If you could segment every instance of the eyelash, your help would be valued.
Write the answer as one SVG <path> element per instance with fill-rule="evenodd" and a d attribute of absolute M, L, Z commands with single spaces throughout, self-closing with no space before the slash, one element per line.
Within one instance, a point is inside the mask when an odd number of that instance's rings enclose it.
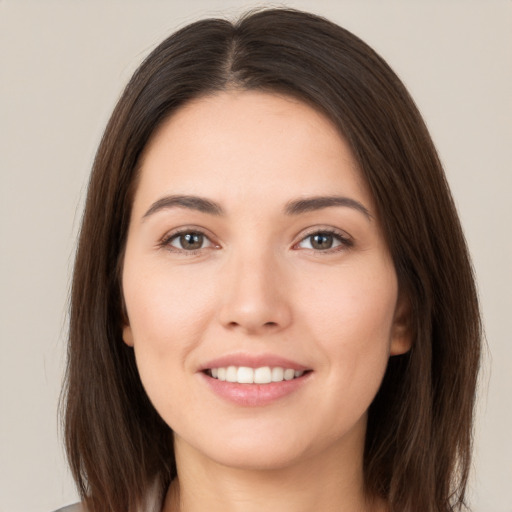
<path fill-rule="evenodd" d="M 157 246 L 167 249 L 170 252 L 183 254 L 187 256 L 193 256 L 198 254 L 205 249 L 213 248 L 217 250 L 220 246 L 211 241 L 211 237 L 206 234 L 203 230 L 194 228 L 186 228 L 173 232 L 163 237 Z M 293 249 L 297 250 L 300 249 L 299 245 L 308 239 L 318 235 L 331 236 L 340 244 L 336 246 L 325 249 L 304 248 L 306 250 L 311 251 L 317 254 L 330 254 L 348 249 L 354 245 L 354 241 L 344 232 L 330 228 L 320 229 L 316 228 L 305 235 L 298 242 L 293 245 Z M 171 245 L 173 241 L 184 235 L 199 235 L 209 242 L 209 246 L 190 250 L 175 247 Z"/>
<path fill-rule="evenodd" d="M 353 247 L 354 243 L 353 239 L 343 232 L 332 228 L 315 228 L 301 238 L 301 240 L 292 247 L 297 248 L 302 243 L 308 239 L 310 239 L 316 235 L 332 236 L 340 244 L 337 246 L 325 249 L 305 248 L 308 250 L 313 252 L 318 255 L 330 254 L 346 250 Z"/>
<path fill-rule="evenodd" d="M 171 252 L 183 254 L 187 256 L 193 256 L 199 254 L 203 250 L 207 248 L 219 248 L 218 244 L 211 241 L 211 237 L 206 234 L 205 232 L 200 229 L 194 228 L 185 228 L 171 233 L 163 237 L 158 246 L 164 248 Z M 204 238 L 204 240 L 209 242 L 210 246 L 208 247 L 201 247 L 197 249 L 189 250 L 172 246 L 171 243 L 185 235 L 198 235 Z"/>

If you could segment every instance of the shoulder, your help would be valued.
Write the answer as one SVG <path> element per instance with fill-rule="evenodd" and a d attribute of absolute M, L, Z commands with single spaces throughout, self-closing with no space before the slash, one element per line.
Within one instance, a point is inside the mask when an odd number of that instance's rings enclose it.
<path fill-rule="evenodd" d="M 161 512 L 163 500 L 164 500 L 166 487 L 161 484 L 157 479 L 152 485 L 151 485 L 145 498 L 144 503 L 139 512 Z M 56 510 L 53 512 L 87 512 L 87 509 L 85 505 L 81 503 L 76 503 Z"/>
<path fill-rule="evenodd" d="M 80 503 L 76 503 L 62 508 L 60 508 L 53 512 L 87 512 L 84 506 Z"/>

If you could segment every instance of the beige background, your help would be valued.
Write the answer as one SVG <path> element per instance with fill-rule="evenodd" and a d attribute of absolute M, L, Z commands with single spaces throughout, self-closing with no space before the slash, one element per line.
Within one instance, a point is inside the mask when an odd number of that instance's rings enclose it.
<path fill-rule="evenodd" d="M 204 16 L 233 15 L 258 4 L 225 0 L 156 1 L 0 0 L 0 248 L 0 512 L 47 512 L 77 498 L 67 471 L 57 430 L 57 405 L 65 355 L 67 294 L 75 240 L 89 170 L 103 127 L 123 86 L 144 55 L 174 29 Z M 323 14 L 359 35 L 385 57 L 409 87 L 425 117 L 444 162 L 474 258 L 490 349 L 484 364 L 476 428 L 474 473 L 470 498 L 476 512 L 512 512 L 512 291 L 512 149 L 512 0 L 359 1 L 299 0 L 280 3 Z"/>

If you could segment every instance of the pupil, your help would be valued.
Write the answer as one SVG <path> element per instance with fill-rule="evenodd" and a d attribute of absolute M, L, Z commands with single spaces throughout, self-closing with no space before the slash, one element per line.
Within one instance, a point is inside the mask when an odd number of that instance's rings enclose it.
<path fill-rule="evenodd" d="M 326 234 L 317 234 L 312 236 L 312 247 L 316 249 L 323 249 L 323 250 L 331 248 L 333 243 L 333 239 L 332 235 Z"/>
<path fill-rule="evenodd" d="M 188 233 L 184 235 L 181 235 L 180 240 L 182 247 L 186 249 L 192 250 L 201 248 L 203 241 L 203 235 L 196 233 Z"/>

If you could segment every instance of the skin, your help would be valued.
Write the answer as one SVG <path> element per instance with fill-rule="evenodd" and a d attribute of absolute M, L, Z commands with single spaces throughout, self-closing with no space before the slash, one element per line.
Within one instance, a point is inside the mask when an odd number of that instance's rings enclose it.
<path fill-rule="evenodd" d="M 404 353 L 410 346 L 405 304 L 399 295 L 396 275 L 371 197 L 347 144 L 328 118 L 295 99 L 261 92 L 229 91 L 198 99 L 185 105 L 160 127 L 145 150 L 132 210 L 123 270 L 123 289 L 128 318 L 123 333 L 124 342 L 134 347 L 140 378 L 154 406 L 174 432 L 179 478 L 170 487 L 163 510 L 282 511 L 386 510 L 384 504 L 364 496 L 362 462 L 367 410 L 379 387 L 390 355 Z M 253 407 L 232 403 L 211 391 L 201 370 L 208 361 L 228 354 L 275 355 L 295 361 L 310 370 L 302 385 L 290 394 L 263 406 Z M 291 215 L 284 210 L 291 201 L 335 194 L 361 203 L 369 215 L 351 206 L 329 206 Z M 178 194 L 198 196 L 215 202 L 225 213 L 216 215 L 179 205 L 150 211 L 161 198 Z M 205 234 L 200 249 L 190 251 L 174 233 L 179 230 Z M 313 247 L 311 234 L 335 230 L 336 235 L 326 234 L 330 249 Z"/>

